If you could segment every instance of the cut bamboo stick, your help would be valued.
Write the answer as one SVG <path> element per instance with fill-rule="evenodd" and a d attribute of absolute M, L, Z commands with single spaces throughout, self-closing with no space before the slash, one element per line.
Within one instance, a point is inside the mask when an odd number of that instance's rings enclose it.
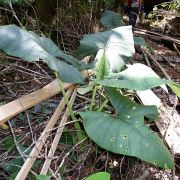
<path fill-rule="evenodd" d="M 44 87 L 40 89 L 22 97 L 15 100 L 4 105 L 0 107 L 0 125 L 1 125 L 8 120 L 18 114 L 24 111 L 49 98 L 55 95 L 60 92 L 60 89 L 57 80 L 54 80 L 54 81 L 50 83 Z M 92 72 L 91 70 L 86 70 L 82 72 L 82 74 L 85 78 L 89 76 Z M 65 83 L 64 84 L 64 89 L 67 89 L 71 87 L 72 85 L 73 84 Z"/>
<path fill-rule="evenodd" d="M 65 126 L 64 124 L 66 123 L 69 115 L 68 108 L 67 108 L 64 114 L 60 123 L 60 126 L 57 131 L 53 141 L 47 157 L 45 161 L 40 174 L 42 175 L 46 175 L 50 166 L 52 159 L 51 157 L 53 157 L 59 143 L 59 141 L 61 137 L 63 130 Z M 76 89 L 75 89 L 71 97 L 70 102 L 72 104 L 73 104 L 77 94 Z"/>
<path fill-rule="evenodd" d="M 54 81 L 50 83 L 44 87 L 40 89 L 22 97 L 4 105 L 0 107 L 0 125 L 1 125 L 8 120 L 14 116 L 26 110 L 45 100 L 55 95 L 60 91 L 59 86 L 57 80 L 54 80 Z M 65 83 L 64 85 L 64 89 L 67 89 L 71 87 L 73 85 L 71 84 Z"/>
<path fill-rule="evenodd" d="M 63 110 L 65 106 L 65 104 L 64 97 L 59 104 L 51 118 L 45 128 L 40 137 L 36 143 L 29 156 L 29 158 L 27 158 L 25 162 L 21 168 L 15 179 L 16 180 L 25 180 L 25 179 L 29 172 L 32 167 L 33 163 L 35 162 L 36 158 L 39 154 L 47 139 L 51 131 L 50 131 L 54 126 L 56 122 L 59 118 L 59 117 Z M 68 98 L 70 96 L 74 88 L 74 86 L 73 86 L 68 90 L 67 94 Z"/>

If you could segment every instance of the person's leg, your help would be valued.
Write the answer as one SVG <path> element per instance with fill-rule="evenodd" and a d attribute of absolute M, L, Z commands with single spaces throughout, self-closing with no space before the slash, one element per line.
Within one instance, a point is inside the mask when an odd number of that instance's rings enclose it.
<path fill-rule="evenodd" d="M 136 24 L 137 17 L 138 15 L 139 9 L 136 9 L 132 8 L 129 13 L 129 25 L 132 25 L 133 27 L 134 28 Z"/>

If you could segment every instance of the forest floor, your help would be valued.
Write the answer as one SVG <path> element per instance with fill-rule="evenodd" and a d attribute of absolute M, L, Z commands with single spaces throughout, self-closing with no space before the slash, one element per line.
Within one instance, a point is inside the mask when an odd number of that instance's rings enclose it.
<path fill-rule="evenodd" d="M 176 164 L 175 169 L 171 171 L 164 171 L 154 167 L 135 158 L 118 155 L 108 152 L 98 147 L 88 139 L 84 143 L 83 149 L 78 146 L 73 148 L 73 138 L 74 130 L 71 124 L 66 126 L 66 127 L 55 154 L 51 166 L 50 174 L 56 171 L 57 167 L 61 164 L 61 168 L 59 172 L 63 178 L 69 180 L 82 179 L 95 172 L 104 171 L 110 172 L 114 180 L 120 179 L 125 180 L 147 180 L 155 179 L 164 180 L 177 180 L 180 175 L 180 156 L 176 155 L 174 156 Z M 0 128 L 0 180 L 8 179 L 11 173 L 12 179 L 22 165 L 24 160 L 27 156 L 23 157 L 17 152 L 19 151 L 28 153 L 31 150 L 34 143 L 38 138 L 62 97 L 60 94 L 59 94 L 41 103 L 14 117 L 9 121 L 6 126 Z M 42 63 L 26 63 L 1 53 L 0 58 L 0 105 L 5 104 L 22 96 L 43 87 L 55 78 L 50 70 Z M 159 41 L 146 37 L 145 36 L 146 41 L 153 47 L 157 60 L 171 78 L 176 82 L 180 82 L 180 55 L 177 49 L 170 43 Z M 50 146 L 53 140 L 55 133 L 52 133 L 40 155 L 37 159 L 35 164 L 32 170 L 32 174 L 38 173 L 41 168 Z M 85 110 L 90 102 L 90 93 L 86 96 L 77 95 L 73 108 L 77 112 Z M 164 94 L 160 91 L 156 90 L 157 97 L 160 97 L 164 104 L 173 107 L 175 97 L 171 94 Z M 137 48 L 132 62 L 138 62 L 146 64 L 143 53 Z M 158 67 L 150 60 L 151 68 L 161 77 L 165 77 Z M 180 105 L 179 101 L 175 109 L 180 113 Z M 158 133 L 158 130 L 155 124 L 152 124 L 152 128 Z M 63 164 L 60 163 L 64 160 Z"/>

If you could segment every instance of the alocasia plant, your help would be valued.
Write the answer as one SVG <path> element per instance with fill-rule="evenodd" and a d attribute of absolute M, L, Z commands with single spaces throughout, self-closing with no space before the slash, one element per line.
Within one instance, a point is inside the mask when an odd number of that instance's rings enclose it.
<path fill-rule="evenodd" d="M 128 98 L 118 91 L 117 88 L 123 89 L 140 90 L 144 90 L 165 84 L 169 85 L 176 94 L 180 97 L 180 85 L 168 80 L 162 79 L 148 67 L 141 64 L 127 65 L 128 61 L 131 59 L 135 51 L 134 46 L 134 39 L 131 26 L 126 26 L 118 27 L 118 17 L 120 25 L 124 25 L 121 18 L 115 13 L 107 12 L 101 20 L 107 28 L 114 28 L 107 31 L 95 34 L 85 35 L 78 50 L 76 51 L 75 55 L 81 59 L 86 56 L 95 54 L 101 52 L 102 56 L 94 60 L 95 68 L 94 67 L 95 78 L 90 81 L 89 88 L 86 84 L 81 91 L 82 93 L 90 91 L 95 86 L 94 90 L 90 110 L 93 110 L 93 101 L 95 97 L 97 88 L 99 86 L 107 90 L 108 97 L 115 110 L 116 114 L 112 116 L 112 115 L 97 111 L 93 111 L 81 112 L 80 114 L 83 119 L 83 123 L 85 130 L 91 139 L 103 148 L 116 153 L 137 157 L 143 160 L 163 168 L 174 168 L 174 163 L 172 157 L 168 150 L 159 137 L 148 128 L 144 123 L 144 116 L 148 117 L 150 120 L 154 120 L 158 116 L 158 112 L 156 106 L 145 106 L 139 105 Z M 7 26 L 0 26 L 0 49 L 4 51 L 9 55 L 19 57 L 29 62 L 42 60 L 54 71 L 55 71 L 61 80 L 67 82 L 78 83 L 84 81 L 79 71 L 84 65 L 80 64 L 76 58 L 63 53 L 51 40 L 45 37 L 41 37 L 31 32 L 29 32 L 14 25 L 9 25 Z M 145 42 L 141 39 L 136 39 L 136 44 L 142 44 Z M 118 16 L 113 21 L 109 21 L 116 16 Z M 57 59 L 58 57 L 64 60 L 64 61 Z"/>
<path fill-rule="evenodd" d="M 122 26 L 108 31 L 86 36 L 81 40 L 81 45 L 77 52 L 81 56 L 89 55 L 89 53 L 94 53 L 98 51 L 103 51 L 102 56 L 95 61 L 95 66 L 94 71 L 97 77 L 91 81 L 91 88 L 93 81 L 95 88 L 93 96 L 93 100 L 97 89 L 97 85 L 99 85 L 112 88 L 106 88 L 108 93 L 108 97 L 116 112 L 116 116 L 96 111 L 92 111 L 93 109 L 91 105 L 90 111 L 82 112 L 80 114 L 83 120 L 83 124 L 86 131 L 90 138 L 99 145 L 99 146 L 112 152 L 137 157 L 145 161 L 161 167 L 170 169 L 174 167 L 173 159 L 167 148 L 163 143 L 161 139 L 144 124 L 144 118 L 145 116 L 152 120 L 158 117 L 158 112 L 156 106 L 144 106 L 138 105 L 127 97 L 125 97 L 115 89 L 119 88 L 135 90 L 145 90 L 166 84 L 180 97 L 180 86 L 175 82 L 160 78 L 152 69 L 142 64 L 127 65 L 128 59 L 132 58 L 134 51 L 134 41 L 131 27 Z M 136 44 L 143 45 L 144 43 L 142 38 L 136 38 Z M 108 27 L 106 21 L 105 26 Z M 112 23 L 109 21 L 111 26 L 112 28 Z M 116 20 L 116 27 L 117 25 L 117 18 Z M 114 12 L 112 16 L 115 16 Z"/>

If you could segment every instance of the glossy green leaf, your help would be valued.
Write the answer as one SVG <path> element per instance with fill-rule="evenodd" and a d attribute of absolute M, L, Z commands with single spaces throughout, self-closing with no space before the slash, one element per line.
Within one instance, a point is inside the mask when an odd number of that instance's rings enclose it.
<path fill-rule="evenodd" d="M 111 11 L 105 11 L 102 16 L 100 20 L 102 25 L 108 30 L 119 27 L 123 26 L 126 24 L 123 21 L 123 20 L 122 16 L 118 13 Z M 146 44 L 145 40 L 143 39 L 145 38 L 135 36 L 134 39 L 134 44 L 137 45 L 145 46 Z"/>
<path fill-rule="evenodd" d="M 148 127 L 144 125 L 144 116 L 148 116 L 154 119 L 157 115 L 157 110 L 152 107 L 147 108 L 143 106 L 139 106 L 132 102 L 128 99 L 121 95 L 120 93 L 113 89 L 108 90 L 110 100 L 115 108 L 117 114 L 116 118 L 108 114 L 100 112 L 85 112 L 79 113 L 83 119 L 83 123 L 85 130 L 89 137 L 101 147 L 112 152 L 125 155 L 132 156 L 142 159 L 142 160 L 160 167 L 165 168 L 172 169 L 174 166 L 173 158 L 164 144 L 157 134 L 153 133 Z M 153 108 L 155 111 L 153 113 Z"/>
<path fill-rule="evenodd" d="M 58 72 L 62 81 L 74 83 L 77 82 L 82 82 L 83 79 L 80 73 L 75 67 L 57 59 L 55 56 L 61 57 L 62 58 L 66 60 L 70 57 L 69 56 L 60 51 L 54 43 L 49 39 L 44 37 L 40 37 L 31 32 L 29 32 L 14 25 L 8 25 L 6 26 L 0 26 L 0 50 L 6 51 L 5 52 L 9 55 L 19 57 L 29 62 L 42 60 L 47 63 L 49 67 L 53 70 Z M 72 62 L 71 59 L 69 59 L 69 62 Z"/>
<path fill-rule="evenodd" d="M 5 139 L 4 140 L 2 143 L 3 150 L 4 149 L 8 151 L 12 151 L 11 150 L 15 149 L 15 145 L 13 137 L 8 137 Z M 16 136 L 16 139 L 17 141 L 20 140 L 20 136 Z"/>
<path fill-rule="evenodd" d="M 59 143 L 67 145 L 67 144 L 71 144 L 72 145 L 74 141 L 73 140 L 74 136 L 73 138 L 73 135 L 69 129 L 65 128 L 64 129 L 63 135 L 62 135 L 60 140 Z"/>
<path fill-rule="evenodd" d="M 83 39 L 80 42 L 80 46 L 76 52 L 76 56 L 77 56 L 81 59 L 89 55 L 95 54 L 96 53 L 101 49 L 105 50 L 105 56 L 107 61 L 108 61 L 110 68 L 112 72 L 119 72 L 122 68 L 128 61 L 131 58 L 135 51 L 134 48 L 134 42 L 133 38 L 132 27 L 130 26 L 124 26 L 122 27 L 116 28 L 105 32 L 101 32 L 96 34 L 85 35 Z"/>
<path fill-rule="evenodd" d="M 110 180 L 110 174 L 106 172 L 100 172 L 93 174 L 90 176 L 85 179 L 87 180 Z"/>
<path fill-rule="evenodd" d="M 9 150 L 12 150 L 15 146 L 14 139 L 11 137 L 9 137 L 3 141 L 2 144 L 3 149 L 11 151 Z"/>
<path fill-rule="evenodd" d="M 36 180 L 50 180 L 50 177 L 49 177 L 45 175 L 38 175 L 37 177 L 36 175 Z"/>
<path fill-rule="evenodd" d="M 82 95 L 86 94 L 87 93 L 93 89 L 93 85 L 86 85 L 82 86 L 78 88 L 77 87 L 77 92 Z"/>
<path fill-rule="evenodd" d="M 122 26 L 126 25 L 125 24 L 123 21 L 123 20 L 122 16 L 118 13 L 111 11 L 105 11 L 102 16 L 100 20 L 103 26 L 107 28 L 108 30 L 111 29 L 116 28 Z"/>
<path fill-rule="evenodd" d="M 145 116 L 150 120 L 152 121 L 158 118 L 159 115 L 157 107 L 153 105 L 154 106 L 146 106 L 138 104 L 135 102 L 129 99 L 129 98 L 122 95 L 113 88 L 107 88 L 107 93 L 108 91 L 110 101 L 113 106 L 115 110 L 116 114 L 119 118 L 126 119 L 126 121 L 129 121 L 129 118 L 127 118 L 127 114 L 129 116 L 133 116 L 133 119 L 137 122 L 135 123 L 139 122 L 141 126 L 142 125 L 144 124 L 144 120 L 143 118 Z M 139 117 L 143 117 L 141 118 L 142 121 L 140 121 Z"/>
<path fill-rule="evenodd" d="M 4 171 L 11 173 L 17 173 L 20 169 L 24 162 L 23 159 L 19 158 L 18 158 L 11 160 L 7 162 L 4 162 L 1 166 Z"/>
<path fill-rule="evenodd" d="M 129 65 L 127 69 L 119 73 L 115 74 L 111 77 L 107 77 L 106 79 L 102 80 L 95 80 L 95 82 L 101 85 L 110 87 L 125 88 L 133 90 L 145 90 L 149 89 L 166 84 L 172 82 L 167 80 L 159 78 L 159 77 L 152 69 L 145 65 L 137 63 L 138 64 L 130 65 Z"/>
<path fill-rule="evenodd" d="M 176 95 L 177 96 L 180 98 L 180 84 L 174 83 L 173 82 L 168 84 L 167 84 L 173 91 Z"/>
<path fill-rule="evenodd" d="M 134 43 L 135 45 L 146 46 L 146 43 L 144 38 L 143 37 L 139 37 L 135 36 L 134 39 Z"/>
<path fill-rule="evenodd" d="M 18 173 L 18 171 L 16 172 L 11 174 L 8 178 L 8 180 L 15 180 L 16 177 Z"/>

